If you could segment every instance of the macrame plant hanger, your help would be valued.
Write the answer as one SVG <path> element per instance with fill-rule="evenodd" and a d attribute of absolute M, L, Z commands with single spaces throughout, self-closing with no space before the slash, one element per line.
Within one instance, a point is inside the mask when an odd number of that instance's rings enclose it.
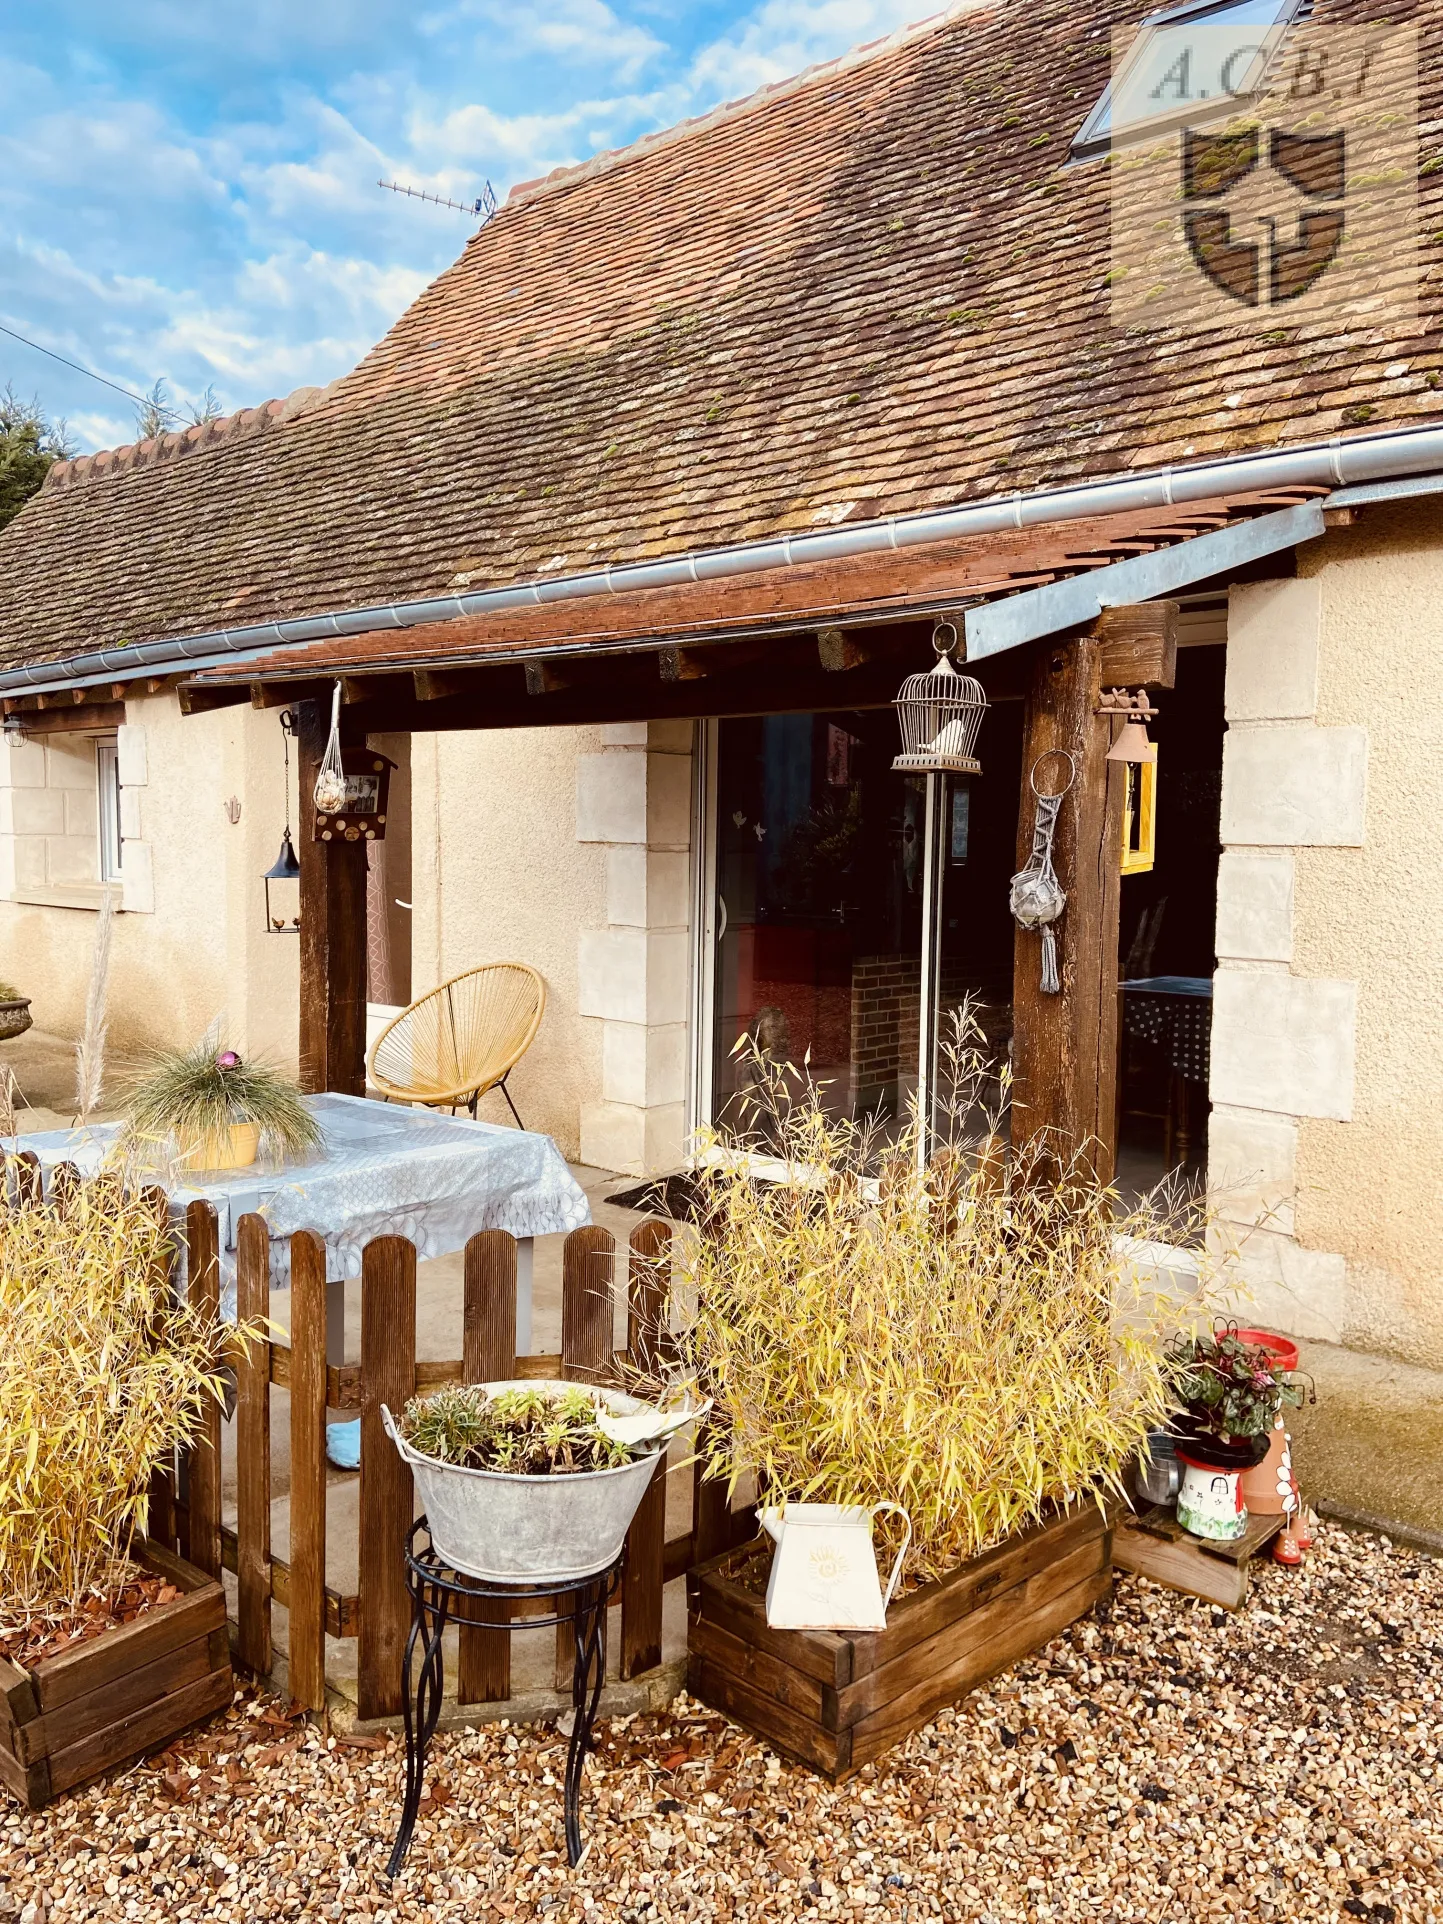
<path fill-rule="evenodd" d="M 1061 805 L 1076 780 L 1076 764 L 1071 754 L 1064 750 L 1051 750 L 1036 758 L 1028 782 L 1037 801 L 1031 852 L 1026 866 L 1011 878 L 1009 906 L 1015 921 L 1024 929 L 1040 929 L 1042 938 L 1041 990 L 1047 994 L 1060 994 L 1061 986 L 1054 926 L 1064 912 L 1067 897 L 1057 878 L 1053 864 L 1054 841 Z M 1068 765 L 1068 777 L 1060 790 L 1044 795 L 1038 787 L 1038 774 L 1044 762 L 1058 756 Z"/>
<path fill-rule="evenodd" d="M 334 689 L 330 733 L 314 789 L 314 801 L 317 811 L 323 814 L 334 815 L 342 812 L 345 802 L 345 781 L 341 755 L 339 721 L 342 692 L 342 683 L 337 679 Z"/>

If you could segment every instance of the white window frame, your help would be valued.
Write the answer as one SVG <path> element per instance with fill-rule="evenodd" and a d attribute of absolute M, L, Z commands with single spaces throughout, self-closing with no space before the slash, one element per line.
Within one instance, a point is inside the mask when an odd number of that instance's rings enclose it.
<path fill-rule="evenodd" d="M 95 746 L 98 812 L 98 871 L 102 885 L 121 884 L 122 878 L 123 838 L 121 824 L 121 791 L 117 740 L 112 737 L 97 740 Z"/>

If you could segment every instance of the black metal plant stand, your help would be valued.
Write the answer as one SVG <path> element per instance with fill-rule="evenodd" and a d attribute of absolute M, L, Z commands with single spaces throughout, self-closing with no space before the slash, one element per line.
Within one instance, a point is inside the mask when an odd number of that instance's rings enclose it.
<path fill-rule="evenodd" d="M 570 1623 L 574 1635 L 573 1715 L 564 1780 L 564 1807 L 568 1862 L 576 1866 L 582 1850 L 578 1807 L 584 1757 L 591 1747 L 594 1722 L 604 1680 L 607 1607 L 623 1561 L 620 1557 L 598 1574 L 578 1580 L 529 1584 L 493 1583 L 463 1575 L 448 1566 L 430 1543 L 428 1520 L 422 1515 L 408 1531 L 405 1553 L 407 1587 L 412 1599 L 412 1621 L 403 1661 L 403 1712 L 406 1742 L 405 1790 L 399 1827 L 386 1872 L 396 1877 L 408 1853 L 422 1797 L 426 1756 L 440 1716 L 444 1692 L 443 1635 L 448 1624 L 497 1629 L 536 1629 Z M 514 1619 L 510 1605 L 553 1599 L 557 1607 L 551 1614 Z M 422 1644 L 421 1667 L 412 1691 L 413 1660 L 418 1642 Z M 425 1533 L 426 1543 L 418 1547 L 418 1533 Z"/>

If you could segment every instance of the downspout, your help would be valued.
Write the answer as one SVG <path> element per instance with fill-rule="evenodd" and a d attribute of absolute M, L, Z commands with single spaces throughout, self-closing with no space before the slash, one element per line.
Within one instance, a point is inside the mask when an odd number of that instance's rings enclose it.
<path fill-rule="evenodd" d="M 946 539 L 1025 529 L 1063 521 L 1172 506 L 1267 488 L 1322 486 L 1333 488 L 1443 470 L 1443 428 L 1429 426 L 1218 460 L 1115 480 L 992 498 L 984 502 L 630 564 L 524 584 L 253 625 L 99 651 L 0 672 L 0 692 L 12 694 L 61 684 L 75 685 L 186 665 L 200 669 L 256 657 L 288 645 L 518 609 L 605 593 L 620 593 L 716 580 L 746 573 L 902 549 Z"/>

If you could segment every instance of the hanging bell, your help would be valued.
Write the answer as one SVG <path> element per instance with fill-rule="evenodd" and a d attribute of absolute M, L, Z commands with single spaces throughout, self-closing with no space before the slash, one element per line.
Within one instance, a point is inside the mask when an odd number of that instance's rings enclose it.
<path fill-rule="evenodd" d="M 1147 735 L 1145 723 L 1140 720 L 1129 720 L 1124 725 L 1116 741 L 1106 754 L 1106 761 L 1135 764 L 1155 764 L 1157 759 L 1157 748 Z"/>
<path fill-rule="evenodd" d="M 934 773 L 981 774 L 981 768 L 975 754 L 976 742 L 988 704 L 985 692 L 977 679 L 958 673 L 950 657 L 960 642 L 956 624 L 945 620 L 936 622 L 932 639 L 939 660 L 931 672 L 906 677 L 895 701 L 903 749 L 893 760 L 893 771 L 908 773 Z"/>

